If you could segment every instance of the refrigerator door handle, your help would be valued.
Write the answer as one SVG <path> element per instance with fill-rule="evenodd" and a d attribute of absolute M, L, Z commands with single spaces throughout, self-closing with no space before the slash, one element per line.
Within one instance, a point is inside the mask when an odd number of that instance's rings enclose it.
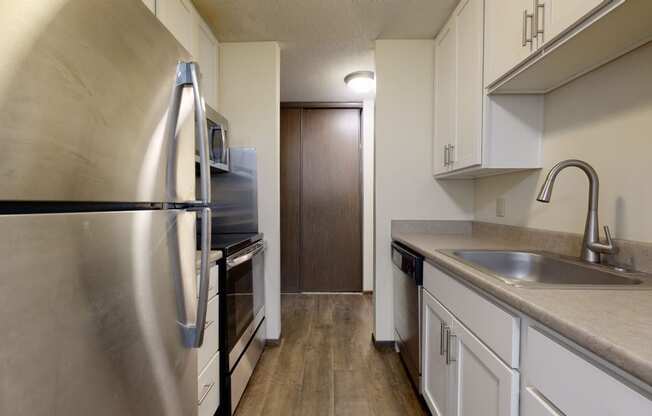
<path fill-rule="evenodd" d="M 196 320 L 194 324 L 183 324 L 184 330 L 185 345 L 190 348 L 200 348 L 203 343 L 203 339 L 206 326 L 206 321 L 210 279 L 209 272 L 209 256 L 211 248 L 211 208 L 205 207 L 198 212 L 201 216 L 201 225 L 200 236 L 201 251 L 199 277 L 199 293 L 195 318 Z"/>
<path fill-rule="evenodd" d="M 200 198 L 197 202 L 204 204 L 210 203 L 211 199 L 211 190 L 210 163 L 208 133 L 205 104 L 200 87 L 200 76 L 199 65 L 195 62 L 178 62 L 174 88 L 170 108 L 168 131 L 170 136 L 174 137 L 176 133 L 177 124 L 180 112 L 183 89 L 187 87 L 191 87 L 193 92 L 194 106 L 195 144 L 199 151 L 199 171 L 200 169 L 199 194 Z M 175 167 L 171 167 L 167 170 L 171 173 L 176 171 Z"/>

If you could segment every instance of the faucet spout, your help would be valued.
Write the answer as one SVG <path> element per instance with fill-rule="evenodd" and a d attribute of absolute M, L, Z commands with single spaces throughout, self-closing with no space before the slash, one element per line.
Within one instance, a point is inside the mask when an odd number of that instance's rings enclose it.
<path fill-rule="evenodd" d="M 540 202 L 549 203 L 550 201 L 555 182 L 560 172 L 569 167 L 574 167 L 580 169 L 587 175 L 589 183 L 589 187 L 588 210 L 582 247 L 581 258 L 587 262 L 596 263 L 600 263 L 601 257 L 601 253 L 606 254 L 614 254 L 616 250 L 607 227 L 606 227 L 607 244 L 600 243 L 598 215 L 599 181 L 597 173 L 593 167 L 584 161 L 573 159 L 558 162 L 549 172 L 536 199 Z"/>

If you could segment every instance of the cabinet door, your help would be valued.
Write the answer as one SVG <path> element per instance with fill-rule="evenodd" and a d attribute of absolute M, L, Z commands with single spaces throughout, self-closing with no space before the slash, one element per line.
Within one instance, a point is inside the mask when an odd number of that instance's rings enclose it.
<path fill-rule="evenodd" d="M 546 400 L 534 389 L 527 387 L 523 392 L 521 399 L 522 402 L 521 407 L 521 416 L 563 416 L 557 409 Z"/>
<path fill-rule="evenodd" d="M 539 12 L 539 24 L 543 26 L 543 32 L 544 42 L 553 38 L 568 29 L 593 12 L 608 4 L 613 2 L 613 0 L 538 0 L 540 4 L 544 7 L 543 13 Z"/>
<path fill-rule="evenodd" d="M 156 14 L 156 0 L 142 0 L 145 5 L 149 8 L 152 13 Z"/>
<path fill-rule="evenodd" d="M 191 55 L 196 56 L 194 48 L 194 42 L 195 12 L 193 7 L 189 0 L 156 0 L 156 13 L 160 20 L 164 25 L 175 37 L 181 44 Z"/>
<path fill-rule="evenodd" d="M 452 396 L 454 400 L 450 416 L 516 416 L 518 412 L 518 399 L 519 373 L 506 365 L 487 347 L 458 321 L 453 319 L 451 338 L 451 358 L 454 375 Z"/>
<path fill-rule="evenodd" d="M 206 103 L 214 109 L 217 109 L 217 85 L 218 81 L 217 76 L 218 60 L 218 43 L 216 39 L 208 26 L 199 17 L 197 28 L 197 54 L 196 58 L 200 66 L 202 77 L 202 91 L 204 95 Z"/>
<path fill-rule="evenodd" d="M 456 102 L 457 96 L 456 61 L 456 38 L 455 20 L 453 17 L 442 30 L 435 40 L 435 104 L 433 158 L 433 174 L 445 172 L 449 167 L 444 156 L 446 147 L 454 143 L 456 134 Z"/>
<path fill-rule="evenodd" d="M 532 42 L 527 40 L 531 39 L 532 20 L 525 15 L 531 16 L 533 5 L 533 0 L 485 0 L 485 74 L 484 85 L 488 86 L 504 75 L 530 55 L 532 51 Z"/>
<path fill-rule="evenodd" d="M 422 394 L 433 416 L 447 416 L 447 397 L 450 390 L 448 386 L 450 378 L 449 369 L 444 355 L 445 341 L 444 337 L 445 329 L 450 327 L 452 323 L 452 315 L 436 300 L 425 290 L 423 290 L 422 331 L 422 360 L 423 364 L 422 373 Z"/>
<path fill-rule="evenodd" d="M 457 89 L 456 112 L 456 138 L 452 154 L 453 169 L 459 169 L 481 164 L 482 138 L 483 75 L 483 26 L 484 0 L 463 0 L 455 11 L 456 28 L 457 60 L 456 69 Z"/>

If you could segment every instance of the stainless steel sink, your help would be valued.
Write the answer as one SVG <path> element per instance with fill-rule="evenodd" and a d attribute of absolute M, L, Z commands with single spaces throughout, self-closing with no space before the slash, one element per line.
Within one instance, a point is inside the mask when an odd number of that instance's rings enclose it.
<path fill-rule="evenodd" d="M 517 286 L 540 287 L 562 286 L 567 287 L 603 287 L 607 288 L 638 287 L 649 287 L 652 281 L 643 273 L 619 271 L 608 266 L 596 265 L 583 262 L 570 258 L 541 252 L 519 251 L 464 250 L 445 251 L 445 253 L 506 283 Z"/>

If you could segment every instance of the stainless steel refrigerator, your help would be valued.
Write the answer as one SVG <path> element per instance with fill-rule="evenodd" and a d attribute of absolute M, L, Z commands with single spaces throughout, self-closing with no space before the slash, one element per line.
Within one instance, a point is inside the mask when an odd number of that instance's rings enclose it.
<path fill-rule="evenodd" d="M 197 372 L 196 349 L 202 342 L 208 284 L 207 254 L 210 247 L 210 190 L 206 127 L 199 69 L 187 53 L 139 0 L 3 1 L 0 27 L 0 167 L 0 415 L 69 415 L 195 415 L 197 411 Z M 195 265 L 198 223 L 200 228 L 201 270 L 197 279 Z M 195 148 L 200 150 L 199 189 L 195 185 Z"/>

